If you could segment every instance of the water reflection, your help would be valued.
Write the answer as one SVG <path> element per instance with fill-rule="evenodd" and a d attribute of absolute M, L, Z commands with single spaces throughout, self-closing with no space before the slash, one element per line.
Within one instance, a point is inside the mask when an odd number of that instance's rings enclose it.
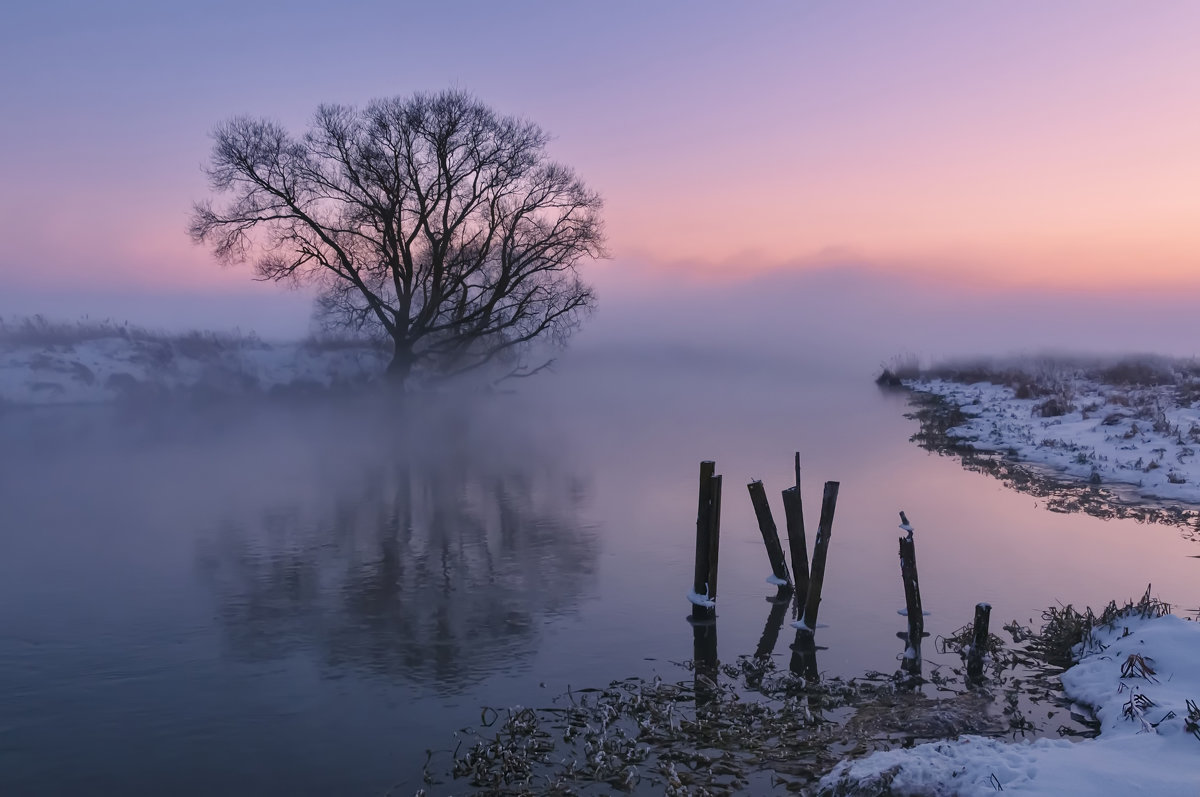
<path fill-rule="evenodd" d="M 275 507 L 250 520 L 230 517 L 201 545 L 198 562 L 219 600 L 221 626 L 235 655 L 256 660 L 306 653 L 333 675 L 349 670 L 416 681 L 441 692 L 456 692 L 498 670 L 510 671 L 537 647 L 548 618 L 572 611 L 594 588 L 598 541 L 579 515 L 589 493 L 585 483 L 549 468 L 515 464 L 479 464 L 467 456 L 434 462 L 411 460 L 370 468 L 356 484 L 309 510 L 301 505 Z"/>
<path fill-rule="evenodd" d="M 765 600 L 772 606 L 755 652 L 755 659 L 761 659 L 770 658 L 774 652 L 789 606 L 792 605 L 793 591 L 789 585 L 778 586 L 776 595 Z"/>
<path fill-rule="evenodd" d="M 966 419 L 955 406 L 936 396 L 913 392 L 908 399 L 913 411 L 907 416 L 920 422 L 920 430 L 910 438 L 923 448 L 941 455 L 958 457 L 966 470 L 983 473 L 999 480 L 1009 488 L 1038 497 L 1049 511 L 1064 513 L 1083 513 L 1105 519 L 1132 519 L 1141 523 L 1159 523 L 1178 526 L 1185 539 L 1200 541 L 1200 509 L 1174 502 L 1156 503 L 1135 495 L 1125 495 L 1111 486 L 1083 484 L 1070 480 L 1043 466 L 1012 460 L 999 453 L 977 450 L 966 441 L 947 435 L 948 430 L 964 423 Z"/>

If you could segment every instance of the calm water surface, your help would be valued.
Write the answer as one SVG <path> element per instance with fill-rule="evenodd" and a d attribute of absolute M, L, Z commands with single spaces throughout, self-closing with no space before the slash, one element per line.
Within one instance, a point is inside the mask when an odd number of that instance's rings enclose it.
<path fill-rule="evenodd" d="M 743 485 L 762 477 L 781 521 L 778 491 L 790 484 L 792 451 L 803 452 L 808 528 L 814 529 L 824 479 L 842 482 L 821 610 L 819 669 L 832 675 L 896 669 L 903 598 L 896 558 L 897 510 L 905 509 L 916 528 L 928 631 L 945 634 L 969 621 L 976 601 L 991 601 L 994 618 L 1028 620 L 1056 601 L 1095 605 L 1140 594 L 1151 581 L 1160 597 L 1189 609 L 1199 604 L 1197 546 L 1169 527 L 1049 513 L 1034 500 L 914 446 L 902 396 L 880 394 L 870 382 L 870 363 L 717 361 L 675 352 L 582 355 L 556 375 L 471 407 L 425 398 L 404 415 L 366 399 L 330 406 L 149 410 L 84 409 L 0 414 L 0 794 L 354 794 L 413 793 L 427 749 L 452 749 L 454 729 L 479 722 L 481 705 L 546 705 L 566 689 L 656 672 L 677 680 L 693 648 L 684 595 L 690 589 L 698 462 L 714 458 L 725 480 L 718 644 L 723 660 L 753 652 L 768 616 L 769 567 Z"/>

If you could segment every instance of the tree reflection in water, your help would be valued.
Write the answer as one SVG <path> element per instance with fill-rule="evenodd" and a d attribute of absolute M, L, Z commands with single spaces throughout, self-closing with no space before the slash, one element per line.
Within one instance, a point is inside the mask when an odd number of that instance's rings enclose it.
<path fill-rule="evenodd" d="M 247 524 L 230 519 L 203 546 L 198 560 L 219 599 L 221 621 L 235 655 L 257 660 L 304 653 L 336 675 L 348 670 L 412 680 L 441 692 L 456 692 L 534 652 L 547 619 L 573 610 L 593 587 L 598 545 L 593 529 L 579 519 L 588 491 L 582 482 L 540 464 L 481 465 L 464 458 L 404 462 L 369 468 L 363 479 L 325 505 L 276 507 Z"/>

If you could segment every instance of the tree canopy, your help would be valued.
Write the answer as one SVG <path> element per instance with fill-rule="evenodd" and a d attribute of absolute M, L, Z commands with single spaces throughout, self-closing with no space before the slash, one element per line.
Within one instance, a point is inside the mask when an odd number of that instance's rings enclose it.
<path fill-rule="evenodd" d="M 306 133 L 296 137 L 272 121 L 238 116 L 216 127 L 207 176 L 222 204 L 206 201 L 195 204 L 189 230 L 194 241 L 210 245 L 220 262 L 253 262 L 257 279 L 314 283 L 318 288 L 318 312 L 327 325 L 388 340 L 394 349 L 387 374 L 402 384 L 414 374 L 450 376 L 484 366 L 499 366 L 499 377 L 529 375 L 544 365 L 530 360 L 531 344 L 540 339 L 562 343 L 594 305 L 594 293 L 577 272 L 581 262 L 605 256 L 601 198 L 568 167 L 551 160 L 546 152 L 549 136 L 533 122 L 498 114 L 467 92 L 448 91 L 371 101 L 365 108 L 320 105 Z"/>

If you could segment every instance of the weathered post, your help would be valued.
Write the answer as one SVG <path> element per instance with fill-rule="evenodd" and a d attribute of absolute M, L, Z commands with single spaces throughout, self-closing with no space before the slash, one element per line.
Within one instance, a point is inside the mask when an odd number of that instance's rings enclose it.
<path fill-rule="evenodd" d="M 967 670 L 968 678 L 972 680 L 978 680 L 982 678 L 984 666 L 984 657 L 988 648 L 990 615 L 991 607 L 989 603 L 981 602 L 976 605 L 973 626 L 973 637 L 967 660 Z"/>
<path fill-rule="evenodd" d="M 755 480 L 747 485 L 758 523 L 765 545 L 773 574 L 766 580 L 776 586 L 791 585 L 791 580 L 785 560 L 776 525 L 773 519 L 762 481 Z"/>
<path fill-rule="evenodd" d="M 803 601 L 807 594 L 809 578 L 809 566 L 800 487 L 798 482 L 797 485 L 783 490 L 782 494 L 792 571 L 793 582 L 798 600 Z M 799 457 L 797 453 L 797 478 L 799 475 Z"/>
<path fill-rule="evenodd" d="M 801 632 L 811 637 L 815 632 L 825 570 L 827 552 L 836 506 L 840 484 L 834 481 L 827 481 L 824 486 L 823 498 L 816 540 L 815 540 L 808 592 L 805 601 L 805 606 L 802 618 L 797 625 Z"/>
<path fill-rule="evenodd" d="M 708 591 L 707 596 L 710 603 L 715 603 L 717 595 L 717 586 L 722 498 L 722 475 L 711 476 L 708 528 L 709 532 L 708 578 Z"/>
<path fill-rule="evenodd" d="M 899 538 L 899 549 L 902 579 L 905 593 L 909 645 L 919 644 L 924 633 L 923 616 L 916 562 L 913 529 L 904 512 L 900 512 L 902 523 L 900 528 L 906 531 L 907 535 Z"/>
<path fill-rule="evenodd" d="M 901 660 L 901 670 L 906 677 L 904 680 L 906 685 L 911 687 L 919 684 L 922 680 L 922 659 L 920 637 L 915 642 L 908 640 L 905 645 Z"/>
<path fill-rule="evenodd" d="M 715 591 L 711 591 L 710 576 L 716 572 L 712 554 L 712 516 L 715 461 L 702 461 L 700 467 L 693 590 L 687 597 L 692 604 L 692 621 L 703 621 L 713 618 L 713 612 Z"/>

